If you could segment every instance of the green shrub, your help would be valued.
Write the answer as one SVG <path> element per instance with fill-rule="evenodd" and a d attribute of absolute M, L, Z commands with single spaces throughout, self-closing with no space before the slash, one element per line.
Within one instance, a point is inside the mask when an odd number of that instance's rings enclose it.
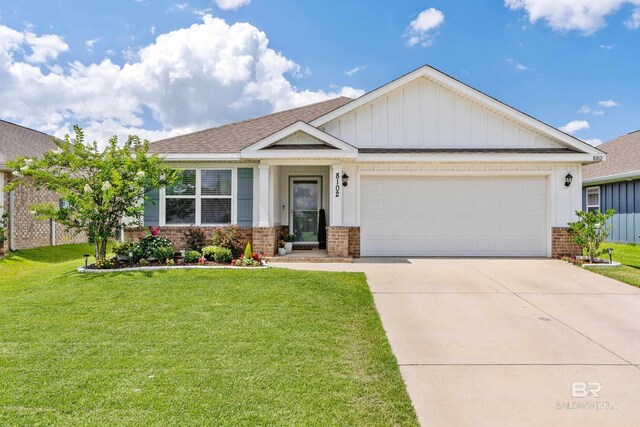
<path fill-rule="evenodd" d="M 124 243 L 117 243 L 114 245 L 112 250 L 114 254 L 118 255 L 119 256 L 124 256 L 128 257 L 130 252 L 134 252 L 135 248 L 136 248 L 136 244 L 132 242 L 126 242 Z"/>
<path fill-rule="evenodd" d="M 174 259 L 169 259 L 166 261 L 166 265 L 169 266 L 175 266 L 175 264 L 176 264 Z"/>
<path fill-rule="evenodd" d="M 187 251 L 184 257 L 184 262 L 188 264 L 193 264 L 197 263 L 201 255 L 198 251 Z"/>
<path fill-rule="evenodd" d="M 142 267 L 148 266 L 150 263 L 147 259 L 143 258 L 138 261 L 138 264 Z"/>
<path fill-rule="evenodd" d="M 231 249 L 234 257 L 238 257 L 242 253 L 243 247 L 243 243 L 240 235 L 240 231 L 238 225 L 230 225 L 232 226 L 217 227 L 212 231 L 211 240 L 212 245 L 225 248 Z"/>
<path fill-rule="evenodd" d="M 202 255 L 206 260 L 210 261 L 214 261 L 215 257 L 215 251 L 220 248 L 217 246 L 207 246 L 202 249 Z"/>
<path fill-rule="evenodd" d="M 230 264 L 233 259 L 233 255 L 231 250 L 227 248 L 217 248 L 214 252 L 214 259 L 216 263 L 223 264 Z"/>
<path fill-rule="evenodd" d="M 591 262 L 604 251 L 600 249 L 600 246 L 607 237 L 613 224 L 607 224 L 611 217 L 616 213 L 614 209 L 610 209 L 605 212 L 595 211 L 590 212 L 584 211 L 575 211 L 580 220 L 569 224 L 568 232 L 574 242 L 583 249 L 583 253 L 587 255 Z"/>
<path fill-rule="evenodd" d="M 133 251 L 134 257 L 133 261 L 136 262 L 144 258 L 156 258 L 156 252 L 161 248 L 169 248 L 173 253 L 173 245 L 171 241 L 166 238 L 149 235 L 141 239 L 135 246 Z"/>
<path fill-rule="evenodd" d="M 195 227 L 191 227 L 182 234 L 185 239 L 186 245 L 185 249 L 189 251 L 201 251 L 207 244 L 207 235 L 205 230 L 201 228 Z"/>
<path fill-rule="evenodd" d="M 174 252 L 172 246 L 158 246 L 153 253 L 153 257 L 157 259 L 160 263 L 165 263 L 166 261 L 174 256 Z"/>
<path fill-rule="evenodd" d="M 252 256 L 252 251 L 251 242 L 247 242 L 244 253 L 244 258 L 246 258 L 250 259 Z"/>

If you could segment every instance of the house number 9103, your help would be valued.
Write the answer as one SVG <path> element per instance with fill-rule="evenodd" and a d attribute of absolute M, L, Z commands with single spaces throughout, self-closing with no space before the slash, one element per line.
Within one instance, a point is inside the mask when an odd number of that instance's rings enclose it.
<path fill-rule="evenodd" d="M 340 197 L 340 174 L 338 173 L 337 172 L 335 176 L 336 178 L 335 192 L 335 196 L 336 198 Z"/>

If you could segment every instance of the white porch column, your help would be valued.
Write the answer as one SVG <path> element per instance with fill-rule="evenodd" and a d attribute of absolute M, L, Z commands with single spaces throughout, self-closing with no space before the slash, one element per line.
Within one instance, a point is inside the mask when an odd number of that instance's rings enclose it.
<path fill-rule="evenodd" d="M 268 227 L 271 225 L 269 221 L 269 206 L 270 184 L 270 176 L 269 165 L 263 164 L 259 164 L 259 190 L 258 194 L 259 206 L 259 227 Z"/>
<path fill-rule="evenodd" d="M 344 187 L 342 185 L 342 164 L 334 164 L 331 168 L 331 173 L 329 181 L 330 201 L 330 226 L 342 226 L 343 221 L 342 218 L 342 211 L 343 191 Z"/>

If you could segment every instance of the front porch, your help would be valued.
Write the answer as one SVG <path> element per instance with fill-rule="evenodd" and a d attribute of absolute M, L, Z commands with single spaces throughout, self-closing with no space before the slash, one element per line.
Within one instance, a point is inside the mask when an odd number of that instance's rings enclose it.
<path fill-rule="evenodd" d="M 263 253 L 265 257 L 284 262 L 332 262 L 349 261 L 359 256 L 359 227 L 346 227 L 342 225 L 343 208 L 342 204 L 343 194 L 347 187 L 343 185 L 343 173 L 342 164 L 331 160 L 315 160 L 297 161 L 280 159 L 261 162 L 258 166 L 254 187 L 256 211 L 254 217 L 253 242 L 254 250 Z M 283 257 L 276 256 L 279 241 L 289 234 L 294 236 L 294 252 Z"/>

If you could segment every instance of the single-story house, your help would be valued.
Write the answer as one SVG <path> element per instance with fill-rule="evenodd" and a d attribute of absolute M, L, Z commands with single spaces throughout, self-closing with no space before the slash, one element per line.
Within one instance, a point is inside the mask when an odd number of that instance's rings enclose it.
<path fill-rule="evenodd" d="M 588 164 L 583 169 L 583 210 L 599 210 L 603 212 L 609 209 L 614 209 L 616 213 L 611 220 L 612 228 L 608 240 L 614 242 L 629 243 L 633 242 L 640 243 L 640 130 L 616 138 L 597 147 L 607 153 L 607 162 Z"/>
<path fill-rule="evenodd" d="M 164 157 L 170 166 L 183 172 L 180 183 L 155 194 L 156 203 L 147 204 L 145 224 L 159 226 L 176 237 L 185 227 L 239 224 L 252 236 L 255 249 L 273 255 L 280 233 L 294 233 L 297 245 L 312 245 L 318 242 L 319 209 L 326 210 L 327 253 L 329 257 L 388 256 L 554 256 L 579 252 L 567 236 L 567 225 L 582 206 L 582 165 L 604 160 L 604 152 L 503 103 L 431 67 L 426 65 L 356 99 L 341 98 L 151 143 L 151 151 Z"/>
<path fill-rule="evenodd" d="M 6 164 L 20 157 L 40 157 L 46 152 L 56 148 L 52 136 L 5 121 L 0 120 L 0 218 L 6 214 L 7 240 L 4 246 L 3 251 L 70 243 L 78 243 L 87 242 L 84 235 L 69 233 L 61 225 L 49 220 L 36 220 L 30 210 L 30 206 L 37 204 L 50 202 L 59 203 L 59 197 L 53 193 L 45 190 L 37 190 L 30 186 L 21 186 L 8 193 L 3 191 L 6 183 L 10 182 L 12 176 L 11 171 Z"/>

